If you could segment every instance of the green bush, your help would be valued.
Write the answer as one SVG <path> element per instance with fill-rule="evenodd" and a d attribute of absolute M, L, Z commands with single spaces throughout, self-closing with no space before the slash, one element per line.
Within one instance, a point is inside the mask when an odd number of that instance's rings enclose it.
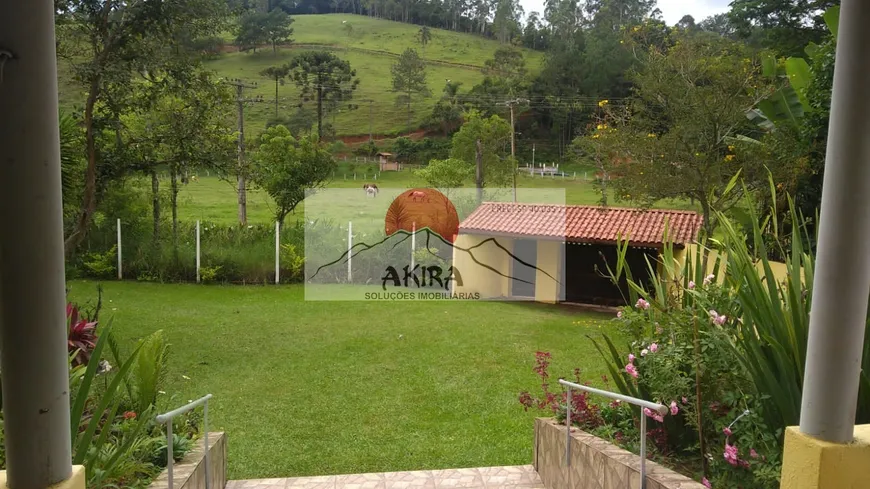
<path fill-rule="evenodd" d="M 624 260 L 625 245 L 620 247 L 620 257 L 610 273 L 614 281 L 625 274 L 630 286 L 630 302 L 636 306 L 623 308 L 616 322 L 635 341 L 620 348 L 606 336 L 598 348 L 609 364 L 611 375 L 620 392 L 668 404 L 675 399 L 686 421 L 682 426 L 667 421 L 663 425 L 671 451 L 694 452 L 697 461 L 714 454 L 704 466 L 714 487 L 778 487 L 779 466 L 785 428 L 799 423 L 815 263 L 809 235 L 793 202 L 789 199 L 790 234 L 783 237 L 776 207 L 770 209 L 769 217 L 758 216 L 753 202 L 744 202 L 749 216 L 743 229 L 720 213 L 720 239 L 712 242 L 714 249 L 701 248 L 681 267 L 677 265 L 671 247 L 664 248 L 660 263 L 650 263 L 650 285 L 635 282 Z M 856 422 L 870 422 L 870 347 L 863 356 Z M 775 276 L 770 256 L 785 256 L 786 277 Z"/>

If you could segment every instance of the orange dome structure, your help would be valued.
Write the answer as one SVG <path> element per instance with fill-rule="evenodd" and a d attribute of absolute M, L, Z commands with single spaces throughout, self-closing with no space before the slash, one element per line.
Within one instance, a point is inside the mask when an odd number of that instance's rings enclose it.
<path fill-rule="evenodd" d="M 388 237 L 400 230 L 411 232 L 416 229 L 428 228 L 439 235 L 448 242 L 453 243 L 458 232 L 459 222 L 457 211 L 451 201 L 443 194 L 437 190 L 429 188 L 416 188 L 405 191 L 395 198 L 388 209 L 385 219 L 385 232 Z"/>

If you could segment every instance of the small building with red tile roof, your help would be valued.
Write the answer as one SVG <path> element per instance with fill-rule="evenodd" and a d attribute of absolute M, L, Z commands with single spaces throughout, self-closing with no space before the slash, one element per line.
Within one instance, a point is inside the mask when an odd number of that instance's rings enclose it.
<path fill-rule="evenodd" d="M 487 298 L 531 299 L 543 302 L 569 302 L 602 305 L 624 305 L 628 295 L 628 287 L 624 280 L 618 287 L 609 279 L 608 266 L 615 268 L 619 243 L 627 241 L 626 260 L 636 281 L 644 282 L 649 279 L 649 263 L 655 267 L 660 253 L 667 241 L 678 250 L 694 243 L 702 226 L 702 217 L 694 211 L 547 204 L 484 202 L 460 223 L 454 254 L 454 266 L 460 270 L 463 278 L 462 291 L 477 293 Z"/>

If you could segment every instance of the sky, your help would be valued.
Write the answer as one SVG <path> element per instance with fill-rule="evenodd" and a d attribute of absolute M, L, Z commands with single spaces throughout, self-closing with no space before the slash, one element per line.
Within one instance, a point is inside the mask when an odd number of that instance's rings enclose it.
<path fill-rule="evenodd" d="M 684 15 L 689 14 L 698 22 L 709 16 L 727 11 L 730 0 L 658 0 L 658 8 L 662 11 L 664 18 L 668 25 L 672 25 L 679 21 Z M 544 0 L 519 0 L 526 13 L 536 11 L 543 14 L 544 8 Z"/>

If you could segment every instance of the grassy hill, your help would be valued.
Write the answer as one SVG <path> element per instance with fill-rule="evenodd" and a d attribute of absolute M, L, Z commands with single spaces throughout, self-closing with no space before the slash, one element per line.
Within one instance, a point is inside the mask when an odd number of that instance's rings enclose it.
<path fill-rule="evenodd" d="M 412 106 L 412 128 L 418 127 L 429 114 L 448 79 L 462 82 L 462 90 L 469 90 L 483 78 L 480 68 L 500 46 L 499 42 L 473 35 L 432 28 L 432 39 L 424 49 L 416 38 L 420 26 L 350 14 L 295 15 L 293 26 L 294 45 L 279 48 L 277 55 L 268 47 L 255 53 L 228 53 L 206 64 L 222 76 L 257 81 L 260 85 L 249 93 L 262 96 L 267 102 L 250 107 L 246 113 L 246 122 L 253 128 L 262 127 L 274 113 L 275 84 L 259 74 L 264 68 L 288 62 L 298 52 L 310 49 L 330 49 L 357 70 L 360 84 L 353 98 L 359 109 L 334 114 L 337 133 L 341 135 L 368 134 L 369 130 L 377 134 L 394 134 L 407 132 L 407 108 L 395 106 L 396 93 L 391 92 L 391 67 L 399 54 L 409 47 L 415 48 L 428 63 L 427 81 L 433 97 L 417 100 Z M 292 83 L 279 86 L 279 115 L 292 112 L 299 100 L 299 91 Z M 536 71 L 541 64 L 543 53 L 523 49 L 530 71 Z M 353 30 L 348 34 L 344 27 L 349 24 Z"/>
<path fill-rule="evenodd" d="M 398 55 L 408 47 L 416 48 L 424 59 L 470 65 L 480 67 L 490 58 L 499 46 L 499 42 L 478 36 L 434 28 L 429 28 L 433 38 L 424 49 L 420 44 L 417 36 L 420 26 L 350 14 L 295 15 L 293 26 L 295 43 L 311 43 L 330 44 L 346 47 L 383 51 Z M 543 59 L 543 53 L 524 49 L 523 52 L 530 67 L 537 67 Z M 352 25 L 352 32 L 349 36 L 345 31 L 343 21 Z"/>
<path fill-rule="evenodd" d="M 479 68 L 500 46 L 499 42 L 473 35 L 431 28 L 432 39 L 424 49 L 416 38 L 420 26 L 350 14 L 294 15 L 293 45 L 280 47 L 277 54 L 273 54 L 270 48 L 258 49 L 256 53 L 228 52 L 205 63 L 221 77 L 236 78 L 258 83 L 258 87 L 245 93 L 252 96 L 262 95 L 266 102 L 249 105 L 245 113 L 246 128 L 253 134 L 257 134 L 274 114 L 275 87 L 273 82 L 259 74 L 264 68 L 285 63 L 302 50 L 328 49 L 349 62 L 356 71 L 361 83 L 354 96 L 354 102 L 360 108 L 350 111 L 344 109 L 333 116 L 338 135 L 367 135 L 370 130 L 376 134 L 393 135 L 406 132 L 408 128 L 406 108 L 395 106 L 396 93 L 391 92 L 391 67 L 398 55 L 408 47 L 414 47 L 428 63 L 427 80 L 433 97 L 418 100 L 412 104 L 412 127 L 417 128 L 430 113 L 442 90 L 447 79 L 462 82 L 462 90 L 466 91 L 484 78 Z M 64 60 L 59 60 L 59 91 L 61 107 L 68 110 L 83 103 L 82 88 L 72 81 L 69 67 Z M 291 82 L 279 87 L 279 115 L 286 116 L 293 112 L 299 100 L 299 91 Z M 535 72 L 541 64 L 543 53 L 523 49 L 530 71 Z M 344 29 L 347 24 L 353 26 L 350 34 Z M 334 121 L 331 114 L 327 122 Z"/>

